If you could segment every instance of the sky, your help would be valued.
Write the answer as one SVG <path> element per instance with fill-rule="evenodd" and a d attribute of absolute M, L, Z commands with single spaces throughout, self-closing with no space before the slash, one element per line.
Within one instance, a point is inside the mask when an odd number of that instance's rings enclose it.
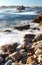
<path fill-rule="evenodd" d="M 0 6 L 7 5 L 5 6 L 15 5 L 18 6 L 16 5 L 20 5 L 31 6 L 42 6 L 42 0 L 0 0 Z"/>

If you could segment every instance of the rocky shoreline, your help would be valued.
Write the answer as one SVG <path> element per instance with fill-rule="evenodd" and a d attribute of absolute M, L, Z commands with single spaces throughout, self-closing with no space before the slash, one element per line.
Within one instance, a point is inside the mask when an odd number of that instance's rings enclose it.
<path fill-rule="evenodd" d="M 19 45 L 19 43 L 7 44 L 0 47 L 0 51 L 1 49 L 0 54 L 0 65 L 42 65 L 42 34 L 25 34 L 24 37 L 24 44 L 23 45 Z M 41 25 L 42 27 L 42 13 L 41 13 L 31 22 L 38 23 L 40 27 Z M 29 29 L 30 27 L 30 25 L 26 25 L 17 27 L 13 28 L 18 30 L 21 31 L 22 31 L 26 29 Z M 8 33 L 12 32 L 10 30 L 7 30 L 3 32 L 10 32 Z M 37 29 L 39 30 L 39 28 L 33 28 L 34 30 Z"/>

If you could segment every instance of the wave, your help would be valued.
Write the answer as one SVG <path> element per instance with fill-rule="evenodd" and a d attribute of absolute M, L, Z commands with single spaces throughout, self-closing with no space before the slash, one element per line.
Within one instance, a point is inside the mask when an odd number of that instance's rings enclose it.
<path fill-rule="evenodd" d="M 6 44 L 19 43 L 17 44 L 23 45 L 24 43 L 24 35 L 27 34 L 37 34 L 35 35 L 40 34 L 42 34 L 42 27 L 40 28 L 41 30 L 40 31 L 36 30 L 29 29 L 27 30 L 21 31 L 11 28 L 6 28 L 0 29 L 0 46 L 2 46 Z M 10 30 L 12 32 L 3 32 L 6 30 Z"/>

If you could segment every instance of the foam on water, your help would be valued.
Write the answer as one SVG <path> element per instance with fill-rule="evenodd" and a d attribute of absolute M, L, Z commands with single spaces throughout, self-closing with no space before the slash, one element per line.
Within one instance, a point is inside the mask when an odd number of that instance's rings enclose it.
<path fill-rule="evenodd" d="M 0 26 L 1 28 L 0 28 L 0 46 L 6 45 L 5 44 L 11 44 L 17 42 L 18 44 L 23 45 L 24 44 L 24 36 L 25 34 L 42 34 L 42 27 L 39 27 L 40 28 L 40 30 L 34 30 L 32 28 L 34 28 L 38 26 L 38 24 L 35 23 L 32 23 L 30 21 L 27 20 L 27 21 L 24 20 L 24 21 L 22 20 L 22 21 L 18 20 L 18 18 L 21 18 L 21 15 L 24 15 L 23 17 L 25 16 L 26 17 L 25 15 L 28 15 L 27 17 L 31 18 L 32 17 L 31 15 L 37 15 L 37 12 L 36 11 L 30 11 L 32 9 L 28 10 L 28 12 L 26 11 L 19 12 L 16 9 L 14 10 L 14 9 L 2 9 L 0 10 Z M 27 30 L 23 30 L 23 31 L 15 30 L 12 28 L 11 27 L 14 27 L 15 23 L 16 25 L 24 25 L 24 24 L 30 24 L 30 29 Z M 11 32 L 4 32 L 5 30 L 11 30 Z M 18 18 L 16 18 L 18 21 L 14 21 L 14 19 L 15 17 L 18 17 Z M 10 28 L 6 28 L 7 27 L 7 25 L 9 25 L 10 26 Z M 14 22 L 14 25 L 12 25 L 12 21 Z M 9 20 L 11 24 L 9 25 Z M 1 21 L 1 20 L 3 20 Z M 30 15 L 30 16 L 29 16 Z M 8 23 L 8 24 L 7 24 Z M 5 27 L 5 28 L 4 28 Z M 3 29 L 2 29 L 3 28 Z"/>
<path fill-rule="evenodd" d="M 27 34 L 42 34 L 42 27 L 40 27 L 40 30 L 34 30 L 30 29 L 21 31 L 18 30 L 14 30 L 13 28 L 4 28 L 3 31 L 0 32 L 0 46 L 2 46 L 6 44 L 11 44 L 16 42 L 21 45 L 25 44 L 24 43 L 24 35 Z M 12 31 L 10 32 L 3 32 L 4 30 L 8 30 L 7 29 Z M 1 30 L 2 30 L 2 29 L 1 28 Z"/>
<path fill-rule="evenodd" d="M 15 43 L 16 42 L 20 44 L 20 43 L 23 44 L 22 41 L 23 43 L 23 34 L 19 32 L 16 30 L 16 31 L 11 32 L 13 33 L 3 33 L 5 32 L 0 33 L 0 46 L 7 44 Z"/>

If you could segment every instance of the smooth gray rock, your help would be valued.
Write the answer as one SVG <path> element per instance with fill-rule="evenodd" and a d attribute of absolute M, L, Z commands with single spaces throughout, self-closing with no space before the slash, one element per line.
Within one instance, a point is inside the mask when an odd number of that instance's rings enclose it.
<path fill-rule="evenodd" d="M 11 59 L 4 64 L 6 65 L 12 65 L 12 60 Z"/>

